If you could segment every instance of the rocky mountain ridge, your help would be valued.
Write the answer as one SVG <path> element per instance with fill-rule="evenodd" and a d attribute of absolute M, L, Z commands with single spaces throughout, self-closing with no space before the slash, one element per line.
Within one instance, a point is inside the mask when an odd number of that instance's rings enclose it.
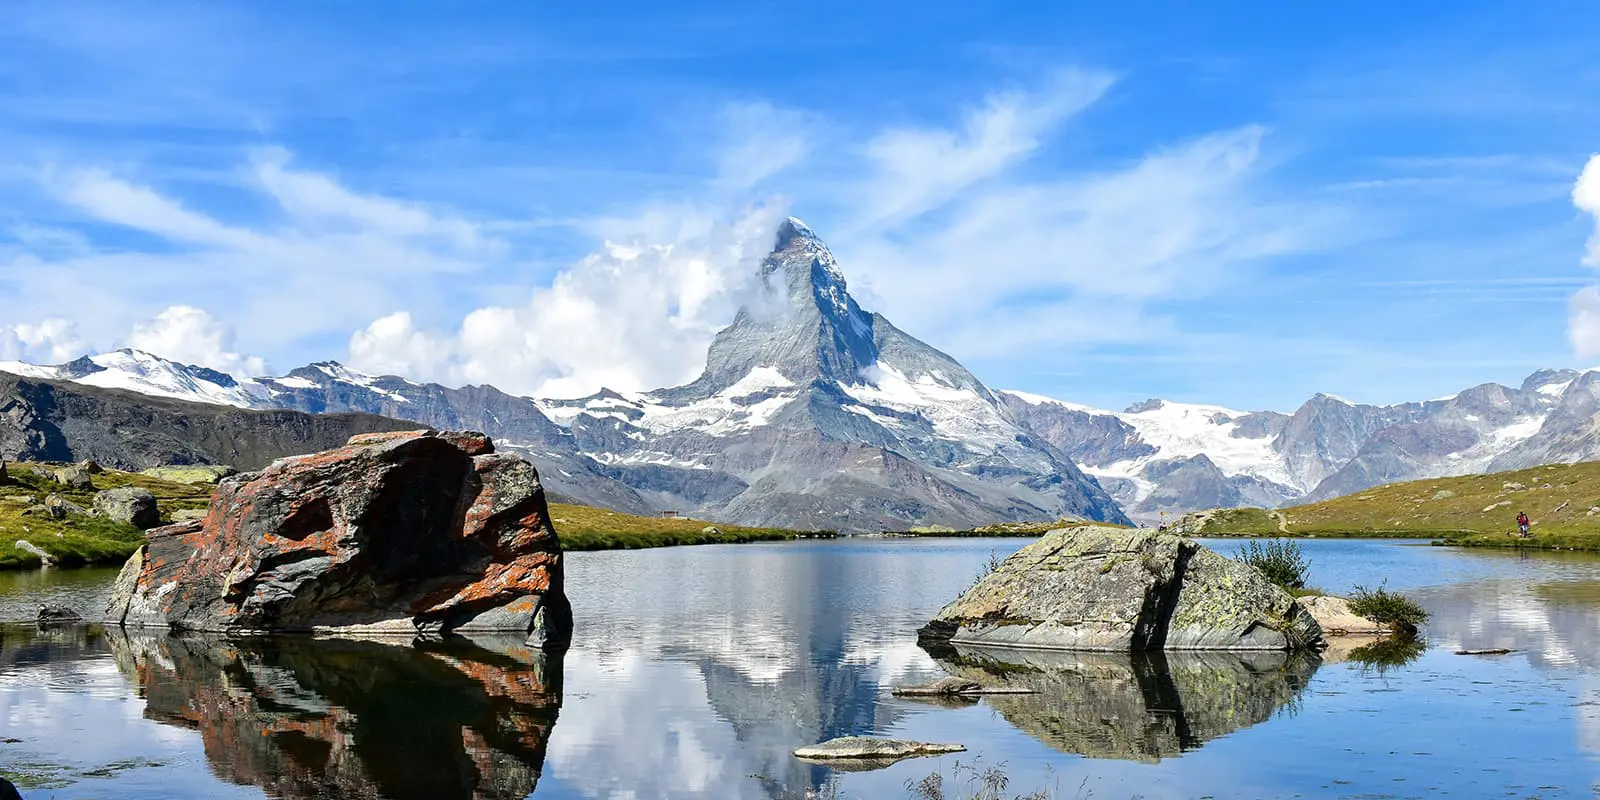
<path fill-rule="evenodd" d="M 1397 481 L 1519 469 L 1540 464 L 1600 460 L 1600 371 L 1540 370 L 1514 388 L 1488 382 L 1444 398 L 1392 405 L 1359 404 L 1328 394 L 1315 395 L 1293 413 L 1253 412 L 1151 399 L 1119 413 L 1019 392 L 1000 392 L 1028 427 L 1077 460 L 1137 519 L 1152 521 L 1169 512 L 1218 507 L 1251 506 L 1273 507 L 1332 498 Z"/>
<path fill-rule="evenodd" d="M 478 429 L 537 464 L 554 498 L 644 515 L 670 509 L 745 524 L 876 531 L 936 523 L 956 527 L 1067 516 L 1157 523 L 1167 513 L 1228 506 L 1276 506 L 1337 496 L 1392 481 L 1516 468 L 1540 463 L 1600 459 L 1600 372 L 1540 370 L 1515 388 L 1486 383 L 1446 398 L 1385 406 L 1361 404 L 1320 393 L 1290 414 L 1151 400 L 1115 412 L 1015 391 L 993 391 L 954 359 L 905 333 L 854 301 L 837 261 L 816 233 L 790 219 L 760 269 L 772 303 L 745 309 L 712 341 L 702 376 L 685 385 L 648 392 L 603 391 L 577 400 L 511 396 L 491 386 L 452 387 L 354 371 L 332 361 L 311 364 L 277 377 L 244 379 L 127 349 L 52 366 L 0 362 L 0 372 L 244 409 L 288 409 L 316 414 L 362 412 L 448 429 Z"/>
<path fill-rule="evenodd" d="M 333 362 L 316 363 L 275 378 L 240 379 L 125 349 L 52 367 L 0 362 L 0 371 L 246 408 L 281 408 L 315 413 L 359 411 L 412 421 L 436 428 L 481 430 L 535 463 L 554 497 L 636 513 L 676 510 L 730 522 L 811 529 L 880 530 L 931 524 L 970 527 L 1000 520 L 1045 520 L 1068 516 L 1115 522 L 1128 521 L 1116 503 L 1066 455 L 1025 428 L 996 394 L 952 358 L 895 328 L 886 318 L 862 309 L 849 294 L 842 271 L 824 243 L 798 219 L 784 223 L 759 275 L 776 301 L 771 308 L 744 308 L 710 346 L 703 375 L 686 385 L 642 394 L 608 391 L 575 400 L 541 400 L 511 396 L 489 386 L 448 387 L 355 372 Z"/>

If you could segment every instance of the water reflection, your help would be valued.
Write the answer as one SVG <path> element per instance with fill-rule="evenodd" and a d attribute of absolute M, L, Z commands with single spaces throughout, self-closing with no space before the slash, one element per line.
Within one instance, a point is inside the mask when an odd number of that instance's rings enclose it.
<path fill-rule="evenodd" d="M 281 637 L 234 640 L 133 635 L 112 629 L 106 635 L 119 668 L 136 682 L 150 720 L 198 731 L 214 773 L 225 780 L 264 787 L 270 796 L 286 798 L 364 797 L 505 800 L 528 797 L 537 785 L 561 699 L 561 659 L 522 646 L 520 640 L 462 639 L 416 644 Z"/>
<path fill-rule="evenodd" d="M 953 654 L 942 654 L 941 664 L 953 674 L 989 685 L 1032 690 L 1034 694 L 988 695 L 983 699 L 1010 723 L 1059 751 L 1097 758 L 1112 758 L 1154 763 L 1198 748 L 1207 742 L 1267 720 L 1286 708 L 1291 710 L 1320 663 L 1315 656 L 1272 652 L 1136 653 L 1087 653 L 984 649 L 956 646 Z"/>

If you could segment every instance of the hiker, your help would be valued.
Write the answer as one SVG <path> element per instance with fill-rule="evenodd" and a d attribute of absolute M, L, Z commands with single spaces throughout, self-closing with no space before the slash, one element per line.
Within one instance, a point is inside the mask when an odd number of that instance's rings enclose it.
<path fill-rule="evenodd" d="M 1530 520 L 1524 512 L 1520 512 L 1516 517 L 1520 536 L 1526 538 L 1529 534 L 1530 524 Z"/>

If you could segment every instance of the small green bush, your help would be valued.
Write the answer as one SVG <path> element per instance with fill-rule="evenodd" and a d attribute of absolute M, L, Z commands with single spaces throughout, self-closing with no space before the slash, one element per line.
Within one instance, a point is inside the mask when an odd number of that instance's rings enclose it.
<path fill-rule="evenodd" d="M 1270 540 L 1264 543 L 1253 540 L 1238 549 L 1236 560 L 1260 571 L 1273 583 L 1290 590 L 1305 588 L 1311 562 L 1305 558 L 1299 544 L 1289 540 Z"/>
<path fill-rule="evenodd" d="M 1388 592 L 1382 585 L 1373 591 L 1357 585 L 1348 604 L 1353 613 L 1390 627 L 1398 634 L 1409 637 L 1415 636 L 1419 627 L 1429 618 L 1429 613 L 1418 604 L 1400 594 Z"/>

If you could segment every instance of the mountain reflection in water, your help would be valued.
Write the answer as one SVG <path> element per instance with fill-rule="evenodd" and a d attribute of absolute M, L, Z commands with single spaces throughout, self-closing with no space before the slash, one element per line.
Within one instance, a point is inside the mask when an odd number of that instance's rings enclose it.
<path fill-rule="evenodd" d="M 199 731 L 214 772 L 227 781 L 261 786 L 274 798 L 362 797 L 508 800 L 530 796 L 538 781 L 561 700 L 561 659 L 523 646 L 520 639 L 475 638 L 416 643 L 277 637 L 227 639 L 129 635 L 110 629 L 106 635 L 119 668 L 137 683 L 149 719 Z"/>
<path fill-rule="evenodd" d="M 1316 656 L 1271 652 L 1100 653 L 983 649 L 958 646 L 941 654 L 940 664 L 953 674 L 989 685 L 1033 690 L 1034 694 L 995 694 L 982 699 L 1013 725 L 1059 751 L 1097 758 L 1114 758 L 1154 763 L 1198 748 L 1206 742 L 1265 721 L 1286 708 L 1292 708 L 1320 664 Z"/>

